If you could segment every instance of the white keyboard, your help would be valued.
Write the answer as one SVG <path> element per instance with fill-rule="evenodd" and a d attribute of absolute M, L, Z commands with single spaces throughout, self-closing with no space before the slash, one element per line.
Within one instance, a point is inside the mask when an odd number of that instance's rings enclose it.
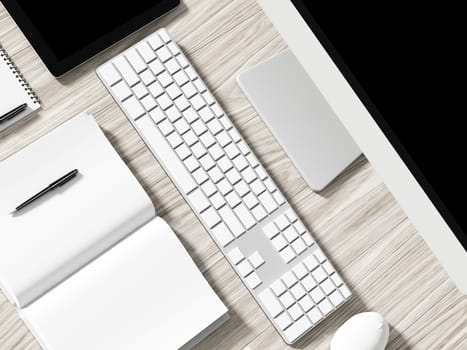
<path fill-rule="evenodd" d="M 291 345 L 351 297 L 350 291 L 283 196 L 189 62 L 165 29 L 161 29 L 98 68 L 98 75 L 191 207 L 285 341 Z"/>

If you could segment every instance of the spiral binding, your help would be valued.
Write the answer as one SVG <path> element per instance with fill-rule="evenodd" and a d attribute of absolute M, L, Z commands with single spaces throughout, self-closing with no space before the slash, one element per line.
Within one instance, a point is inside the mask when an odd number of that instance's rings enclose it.
<path fill-rule="evenodd" d="M 32 100 L 36 103 L 41 104 L 40 100 L 34 91 L 29 84 L 13 61 L 7 53 L 5 49 L 0 45 L 0 59 L 3 59 L 6 63 L 7 65 L 13 73 L 27 93 L 27 94 L 31 96 Z"/>

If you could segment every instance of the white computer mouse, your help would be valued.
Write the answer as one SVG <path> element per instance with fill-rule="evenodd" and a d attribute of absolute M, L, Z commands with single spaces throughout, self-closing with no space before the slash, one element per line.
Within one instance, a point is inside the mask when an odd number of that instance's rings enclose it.
<path fill-rule="evenodd" d="M 344 323 L 337 331 L 331 341 L 330 350 L 384 350 L 387 344 L 389 336 L 389 328 L 388 324 L 381 314 L 374 312 L 363 312 L 365 313 L 356 314 Z"/>

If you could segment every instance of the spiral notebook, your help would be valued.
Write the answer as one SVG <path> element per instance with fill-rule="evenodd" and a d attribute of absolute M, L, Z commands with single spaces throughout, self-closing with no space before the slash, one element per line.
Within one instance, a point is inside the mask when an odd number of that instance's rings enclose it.
<path fill-rule="evenodd" d="M 28 105 L 27 109 L 11 120 L 0 123 L 0 132 L 16 122 L 24 118 L 40 107 L 40 103 L 36 95 L 6 52 L 0 44 L 0 116 L 1 116 L 22 104 L 27 103 Z"/>

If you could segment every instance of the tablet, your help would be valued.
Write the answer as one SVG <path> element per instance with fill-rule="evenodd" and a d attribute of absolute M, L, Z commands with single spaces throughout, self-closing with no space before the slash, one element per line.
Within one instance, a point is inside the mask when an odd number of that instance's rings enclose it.
<path fill-rule="evenodd" d="M 129 34 L 179 5 L 180 0 L 159 0 L 145 1 L 141 0 L 123 1 L 98 1 L 82 0 L 78 2 L 56 1 L 2 0 L 2 3 L 18 25 L 52 74 L 57 77 L 75 67 L 122 39 Z"/>

